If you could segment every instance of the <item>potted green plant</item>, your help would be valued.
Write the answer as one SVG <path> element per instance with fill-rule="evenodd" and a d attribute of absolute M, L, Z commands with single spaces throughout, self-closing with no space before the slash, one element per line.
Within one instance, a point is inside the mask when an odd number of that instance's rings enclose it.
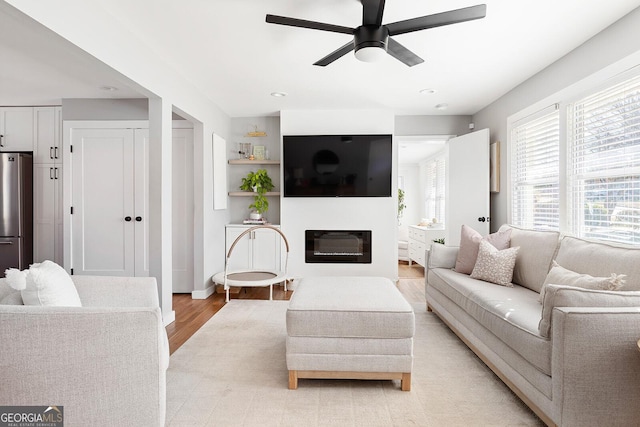
<path fill-rule="evenodd" d="M 405 193 L 403 189 L 398 189 L 398 213 L 397 218 L 398 216 L 398 221 L 400 224 L 400 218 L 402 218 L 404 209 L 406 208 L 406 206 L 404 202 L 405 198 Z"/>
<path fill-rule="evenodd" d="M 266 213 L 269 207 L 269 204 L 265 194 L 273 189 L 274 185 L 266 170 L 264 169 L 258 169 L 256 172 L 250 171 L 246 177 L 242 178 L 242 182 L 240 189 L 244 191 L 251 191 L 255 193 L 253 203 L 249 205 L 249 209 L 254 209 L 250 216 L 253 219 L 260 219 L 264 213 Z"/>

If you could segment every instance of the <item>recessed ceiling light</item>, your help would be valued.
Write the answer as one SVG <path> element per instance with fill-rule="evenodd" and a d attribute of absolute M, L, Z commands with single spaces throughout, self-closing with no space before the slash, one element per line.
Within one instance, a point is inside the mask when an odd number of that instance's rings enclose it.
<path fill-rule="evenodd" d="M 111 92 L 116 91 L 119 89 L 116 87 L 112 86 L 108 86 L 104 85 L 106 86 L 101 86 L 100 89 L 105 91 L 109 91 Z"/>
<path fill-rule="evenodd" d="M 448 108 L 448 104 L 444 103 L 440 104 L 438 104 L 434 107 L 438 110 L 446 110 Z"/>
<path fill-rule="evenodd" d="M 438 91 L 436 89 L 430 88 L 426 88 L 428 89 L 423 89 L 418 92 L 421 94 L 426 95 L 430 94 L 434 94 Z"/>
<path fill-rule="evenodd" d="M 273 92 L 272 91 L 271 96 L 276 97 L 283 97 L 287 96 L 287 94 L 283 92 Z"/>

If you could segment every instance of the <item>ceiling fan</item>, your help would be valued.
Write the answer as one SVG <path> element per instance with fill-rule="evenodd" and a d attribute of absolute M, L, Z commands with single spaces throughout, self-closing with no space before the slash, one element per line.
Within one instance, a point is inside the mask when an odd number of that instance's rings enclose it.
<path fill-rule="evenodd" d="M 313 64 L 324 67 L 355 49 L 356 59 L 367 62 L 373 62 L 387 53 L 410 67 L 424 62 L 424 60 L 393 39 L 392 36 L 483 18 L 486 16 L 486 5 L 483 4 L 386 24 L 382 24 L 385 0 L 361 0 L 363 7 L 363 22 L 361 26 L 353 28 L 312 21 L 267 14 L 265 22 L 277 24 L 353 35 L 354 39 Z"/>

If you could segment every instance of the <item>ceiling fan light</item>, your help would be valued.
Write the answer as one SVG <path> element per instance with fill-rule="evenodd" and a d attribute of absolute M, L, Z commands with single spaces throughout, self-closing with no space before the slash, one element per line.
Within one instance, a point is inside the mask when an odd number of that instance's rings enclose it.
<path fill-rule="evenodd" d="M 382 47 L 372 46 L 363 47 L 355 51 L 355 55 L 357 59 L 363 62 L 377 62 L 386 56 L 386 51 Z"/>

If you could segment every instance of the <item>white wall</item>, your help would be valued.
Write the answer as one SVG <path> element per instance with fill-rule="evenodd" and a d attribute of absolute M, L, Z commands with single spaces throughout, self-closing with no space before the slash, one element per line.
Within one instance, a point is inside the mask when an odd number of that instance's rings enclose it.
<path fill-rule="evenodd" d="M 282 228 L 290 244 L 289 271 L 292 276 L 299 277 L 314 275 L 326 276 L 335 275 L 368 275 L 388 277 L 395 280 L 397 276 L 397 167 L 396 169 L 397 148 L 394 143 L 393 158 L 394 169 L 392 173 L 392 197 L 358 198 L 281 198 L 281 212 Z M 281 135 L 350 134 L 394 134 L 394 117 L 392 112 L 376 110 L 334 110 L 303 111 L 287 110 L 281 112 Z M 372 230 L 372 264 L 306 264 L 304 260 L 304 233 L 306 229 Z"/>
<path fill-rule="evenodd" d="M 228 220 L 227 210 L 213 211 L 212 133 L 216 133 L 227 140 L 229 133 L 229 118 L 218 106 L 202 95 L 200 91 L 169 66 L 116 19 L 103 11 L 97 3 L 80 0 L 66 0 L 62 6 L 59 2 L 49 2 L 9 0 L 8 3 L 77 46 L 79 55 L 90 55 L 110 68 L 123 83 L 150 98 L 161 98 L 164 105 L 170 104 L 173 111 L 194 124 L 194 175 L 199 178 L 194 181 L 194 257 L 195 295 L 205 297 L 212 289 L 210 278 L 216 272 L 224 269 L 224 227 Z M 170 301 L 162 306 L 163 311 L 171 312 L 170 299 L 171 287 L 162 284 L 162 277 L 158 277 L 161 288 L 160 301 Z M 150 129 L 158 129 L 167 125 L 159 122 L 155 115 L 150 121 Z M 171 218 L 162 217 L 163 230 L 171 226 Z M 167 164 L 164 158 L 156 163 Z M 166 187 L 160 193 L 167 194 Z M 167 283 L 171 284 L 171 279 L 167 277 Z"/>
<path fill-rule="evenodd" d="M 409 135 L 454 135 L 459 136 L 470 132 L 469 125 L 471 122 L 471 116 L 435 115 L 406 115 L 395 117 L 395 127 L 396 135 L 408 136 Z"/>
<path fill-rule="evenodd" d="M 562 58 L 518 86 L 487 107 L 474 114 L 473 119 L 477 129 L 489 128 L 491 132 L 491 142 L 501 141 L 500 170 L 501 168 L 500 193 L 491 194 L 491 228 L 494 232 L 502 224 L 507 222 L 508 203 L 507 196 L 507 174 L 508 148 L 507 118 L 536 104 L 539 109 L 557 102 L 556 94 L 573 86 L 583 86 L 598 83 L 640 63 L 640 32 L 640 8 L 638 8 Z"/>

